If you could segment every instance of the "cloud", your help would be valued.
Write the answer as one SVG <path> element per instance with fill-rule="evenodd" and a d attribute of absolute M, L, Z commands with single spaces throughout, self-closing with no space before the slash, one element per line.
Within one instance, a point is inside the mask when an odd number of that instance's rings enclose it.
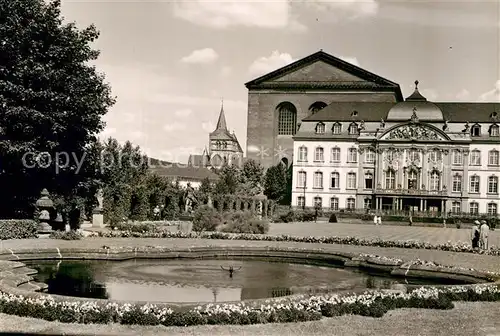
<path fill-rule="evenodd" d="M 223 29 L 234 26 L 242 26 L 275 29 L 290 28 L 296 31 L 306 29 L 303 25 L 295 21 L 291 13 L 291 9 L 289 0 L 276 0 L 265 2 L 261 0 L 231 1 L 223 0 L 219 1 L 207 0 L 192 0 L 190 1 L 175 2 L 173 5 L 173 12 L 176 17 L 190 22 L 195 24 L 217 29 Z"/>
<path fill-rule="evenodd" d="M 500 78 L 495 84 L 495 88 L 480 95 L 479 99 L 480 101 L 489 102 L 500 102 Z"/>
<path fill-rule="evenodd" d="M 186 125 L 184 123 L 174 122 L 173 123 L 169 123 L 164 125 L 163 128 L 164 131 L 170 132 L 182 130 L 186 129 Z"/>
<path fill-rule="evenodd" d="M 211 48 L 203 48 L 205 49 L 194 50 L 190 55 L 186 56 L 181 59 L 181 62 L 185 63 L 196 64 L 209 64 L 215 62 L 219 57 L 219 56 L 216 51 Z"/>
<path fill-rule="evenodd" d="M 214 122 L 208 121 L 209 122 L 204 122 L 201 124 L 202 128 L 204 131 L 209 133 L 214 131 L 216 126 Z"/>
<path fill-rule="evenodd" d="M 229 66 L 224 66 L 221 70 L 221 76 L 225 77 L 229 76 L 232 72 L 232 68 Z"/>
<path fill-rule="evenodd" d="M 355 57 L 344 57 L 340 56 L 339 58 L 349 63 L 359 67 L 360 65 L 360 64 L 357 58 Z"/>
<path fill-rule="evenodd" d="M 178 117 L 186 117 L 192 114 L 192 110 L 187 108 L 183 109 L 181 109 L 174 112 L 174 114 Z"/>
<path fill-rule="evenodd" d="M 309 6 L 336 18 L 358 19 L 361 18 L 374 16 L 378 13 L 379 5 L 376 0 L 306 0 L 305 3 Z"/>
<path fill-rule="evenodd" d="M 432 101 L 436 101 L 439 95 L 435 89 L 419 89 L 420 93 L 428 100 L 432 102 Z"/>
<path fill-rule="evenodd" d="M 256 76 L 265 74 L 278 69 L 291 63 L 295 61 L 290 54 L 286 53 L 281 53 L 277 50 L 272 52 L 270 56 L 266 57 L 261 57 L 257 59 L 251 64 L 249 68 L 249 72 L 252 76 Z"/>
<path fill-rule="evenodd" d="M 455 95 L 455 99 L 459 101 L 466 101 L 470 99 L 470 93 L 467 89 L 463 89 Z"/>

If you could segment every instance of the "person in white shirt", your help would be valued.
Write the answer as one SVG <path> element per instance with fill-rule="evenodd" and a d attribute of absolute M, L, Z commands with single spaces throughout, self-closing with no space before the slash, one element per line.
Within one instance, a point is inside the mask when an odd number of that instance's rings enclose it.
<path fill-rule="evenodd" d="M 488 240 L 489 226 L 488 226 L 486 221 L 482 219 L 481 223 L 482 223 L 480 227 L 480 247 L 484 250 L 488 250 Z"/>

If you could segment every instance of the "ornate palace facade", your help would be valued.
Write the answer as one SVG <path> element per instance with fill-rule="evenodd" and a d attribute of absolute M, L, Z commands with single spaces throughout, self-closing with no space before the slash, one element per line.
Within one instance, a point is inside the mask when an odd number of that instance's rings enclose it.
<path fill-rule="evenodd" d="M 492 103 L 435 103 L 427 101 L 419 92 L 417 80 L 414 93 L 402 102 L 344 102 L 331 104 L 302 120 L 294 137 L 292 207 L 311 207 L 318 205 L 325 209 L 381 209 L 426 211 L 448 213 L 460 212 L 497 214 L 500 203 L 499 188 L 500 166 L 499 150 L 500 104 Z"/>

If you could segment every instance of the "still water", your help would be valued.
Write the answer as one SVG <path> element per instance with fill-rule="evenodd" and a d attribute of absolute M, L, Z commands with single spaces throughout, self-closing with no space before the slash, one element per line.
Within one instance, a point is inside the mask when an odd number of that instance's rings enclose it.
<path fill-rule="evenodd" d="M 36 281 L 48 284 L 47 293 L 81 297 L 154 302 L 190 303 L 224 302 L 275 297 L 304 293 L 316 293 L 373 288 L 390 288 L 396 283 L 415 284 L 433 284 L 428 282 L 419 282 L 396 278 L 390 278 L 364 273 L 355 269 L 337 267 L 250 260 L 188 260 L 184 259 L 162 260 L 140 260 L 119 261 L 42 261 L 24 262 L 30 267 L 39 271 L 35 276 Z M 231 266 L 234 270 L 232 278 L 228 270 Z"/>

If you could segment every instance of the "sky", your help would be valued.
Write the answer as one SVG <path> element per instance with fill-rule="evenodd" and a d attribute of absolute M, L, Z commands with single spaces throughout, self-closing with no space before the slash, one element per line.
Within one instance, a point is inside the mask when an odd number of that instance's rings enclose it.
<path fill-rule="evenodd" d="M 105 117 L 107 125 L 102 137 L 114 137 L 120 141 L 130 140 L 151 157 L 185 163 L 190 153 L 200 154 L 208 142 L 208 133 L 214 130 L 223 98 L 228 128 L 235 131 L 242 148 L 246 148 L 247 93 L 244 83 L 322 49 L 327 52 L 399 84 L 405 97 L 413 92 L 414 82 L 418 78 L 420 91 L 431 101 L 500 101 L 500 0 L 450 0 L 433 1 L 411 0 L 343 0 L 329 1 L 303 0 L 231 1 L 227 0 L 211 1 L 204 0 L 172 1 L 62 0 L 62 13 L 66 21 L 75 21 L 80 28 L 94 23 L 101 33 L 94 47 L 102 52 L 95 65 L 105 76 L 118 100 Z"/>

